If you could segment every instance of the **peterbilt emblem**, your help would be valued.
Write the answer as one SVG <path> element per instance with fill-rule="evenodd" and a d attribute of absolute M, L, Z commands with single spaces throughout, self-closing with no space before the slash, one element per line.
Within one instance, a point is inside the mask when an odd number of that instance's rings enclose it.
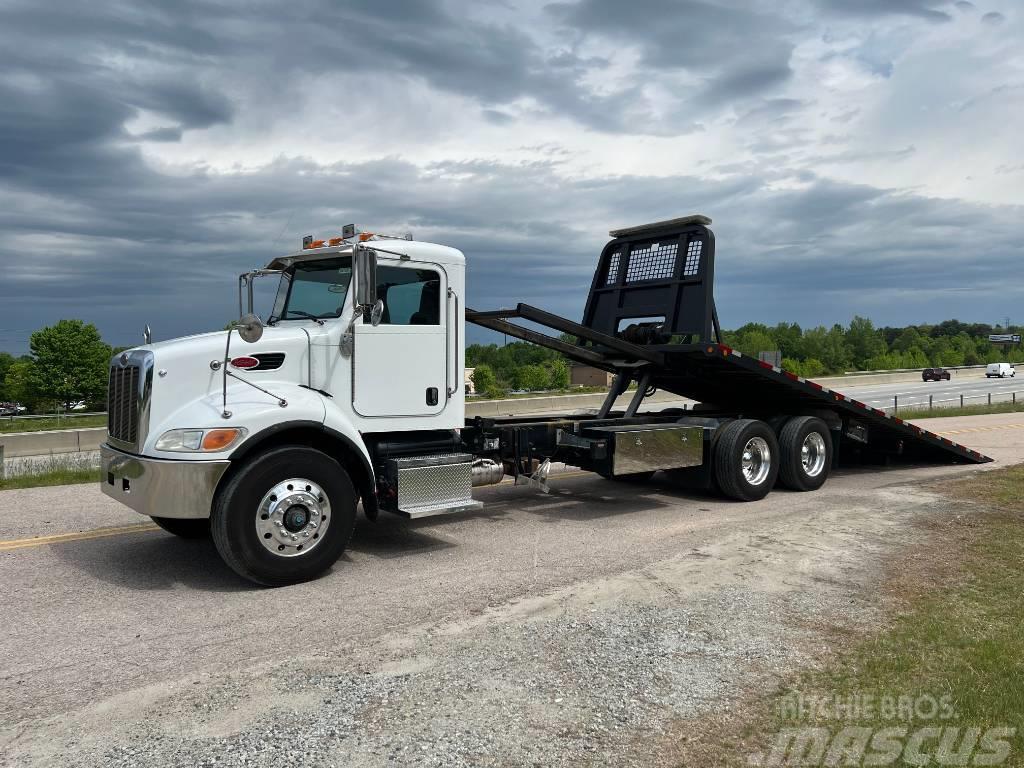
<path fill-rule="evenodd" d="M 119 360 L 121 367 L 127 366 L 129 359 L 128 353 L 122 353 Z"/>

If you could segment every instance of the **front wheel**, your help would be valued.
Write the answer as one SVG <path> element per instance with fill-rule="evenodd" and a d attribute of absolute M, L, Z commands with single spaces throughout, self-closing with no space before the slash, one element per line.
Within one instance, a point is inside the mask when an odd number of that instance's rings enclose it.
<path fill-rule="evenodd" d="M 150 517 L 162 529 L 178 537 L 189 539 L 196 539 L 205 538 L 210 535 L 210 522 L 208 518 L 196 519 L 183 519 L 159 517 Z"/>
<path fill-rule="evenodd" d="M 730 422 L 721 428 L 713 449 L 714 477 L 723 494 L 731 498 L 744 501 L 753 501 L 763 499 L 775 484 L 779 470 L 779 446 L 776 436 L 769 426 L 760 420 L 741 419 Z"/>
<path fill-rule="evenodd" d="M 268 586 L 282 586 L 312 579 L 324 572 L 339 558 L 352 535 L 356 516 L 357 493 L 347 472 L 338 462 L 320 451 L 301 446 L 285 446 L 273 449 L 249 461 L 228 483 L 215 501 L 211 517 L 211 529 L 216 547 L 227 565 L 244 578 Z"/>
<path fill-rule="evenodd" d="M 811 491 L 819 489 L 825 482 L 828 476 L 832 460 L 832 444 L 830 432 L 826 424 L 820 419 L 808 416 L 790 418 L 782 428 L 779 439 L 781 454 L 779 481 L 784 487 L 797 491 Z"/>

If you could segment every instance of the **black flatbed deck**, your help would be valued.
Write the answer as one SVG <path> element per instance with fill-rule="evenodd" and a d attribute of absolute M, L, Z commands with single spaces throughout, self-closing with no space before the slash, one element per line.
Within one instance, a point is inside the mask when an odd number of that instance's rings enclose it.
<path fill-rule="evenodd" d="M 993 461 L 990 457 L 827 387 L 746 355 L 720 343 L 649 345 L 634 345 L 619 339 L 608 345 L 608 338 L 570 320 L 553 315 L 525 304 L 519 304 L 516 308 L 487 312 L 466 311 L 467 321 L 555 349 L 576 361 L 619 373 L 625 368 L 648 385 L 711 406 L 715 409 L 755 418 L 768 418 L 782 414 L 798 414 L 826 411 L 836 414 L 847 425 L 866 432 L 867 442 L 887 447 L 887 453 L 925 461 L 983 463 Z M 511 318 L 521 318 L 590 340 L 591 346 L 576 346 L 507 321 Z M 539 417 L 511 421 L 539 423 L 548 420 Z M 558 416 L 550 419 L 563 420 L 568 417 Z"/>
<path fill-rule="evenodd" d="M 558 351 L 571 360 L 613 373 L 617 377 L 597 419 L 636 417 L 645 392 L 652 387 L 702 403 L 702 410 L 765 420 L 798 415 L 821 415 L 842 429 L 843 453 L 860 454 L 865 458 L 902 456 L 925 461 L 985 463 L 992 460 L 983 454 L 829 388 L 743 354 L 723 344 L 713 294 L 715 239 L 706 216 L 691 216 L 611 232 L 612 240 L 601 251 L 581 323 L 520 303 L 510 309 L 481 312 L 465 309 L 468 322 Z M 624 414 L 612 414 L 611 405 L 632 380 L 637 382 L 637 393 Z M 511 321 L 519 320 L 576 338 L 559 338 Z M 539 425 L 546 420 L 528 420 Z"/>

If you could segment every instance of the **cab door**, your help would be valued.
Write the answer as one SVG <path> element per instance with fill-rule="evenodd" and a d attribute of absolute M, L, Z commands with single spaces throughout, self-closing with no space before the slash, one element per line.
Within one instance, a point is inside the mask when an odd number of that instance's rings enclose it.
<path fill-rule="evenodd" d="M 367 320 L 357 320 L 354 328 L 353 377 L 353 409 L 363 417 L 406 417 L 429 416 L 441 413 L 447 404 L 448 334 L 446 305 L 448 285 L 444 269 L 432 263 L 379 259 L 376 271 L 376 297 L 383 301 L 384 309 L 380 324 L 375 327 Z"/>

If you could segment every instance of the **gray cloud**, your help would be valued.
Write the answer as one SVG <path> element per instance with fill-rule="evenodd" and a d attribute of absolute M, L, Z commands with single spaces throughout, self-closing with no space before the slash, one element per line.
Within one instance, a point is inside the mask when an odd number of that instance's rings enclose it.
<path fill-rule="evenodd" d="M 169 178 L 136 165 L 136 175 L 121 179 L 124 195 L 104 195 L 74 219 L 49 221 L 46 212 L 30 206 L 0 218 L 0 229 L 40 233 L 0 250 L 4 263 L 16 265 L 0 287 L 0 302 L 27 328 L 67 315 L 97 321 L 109 340 L 133 343 L 142 324 L 150 321 L 162 337 L 219 327 L 233 312 L 233 275 L 296 246 L 303 232 L 335 232 L 348 221 L 404 231 L 462 248 L 469 258 L 469 304 L 486 308 L 526 300 L 578 318 L 606 229 L 702 210 L 716 219 L 720 313 L 728 326 L 754 319 L 810 323 L 842 321 L 858 310 L 884 323 L 969 315 L 979 295 L 996 286 L 1006 302 L 1024 301 L 1024 289 L 1004 282 L 1019 260 L 1022 211 L 931 199 L 810 177 L 800 188 L 776 189 L 757 178 L 741 176 L 717 183 L 690 177 L 599 177 L 567 183 L 548 162 L 514 166 L 479 162 L 438 164 L 425 169 L 397 160 L 320 166 L 304 160 L 279 161 L 255 173 Z M 918 289 L 895 304 L 878 299 L 912 285 Z M 972 254 L 985 253 L 983 261 L 963 251 L 967 231 Z M 973 294 L 951 290 L 968 285 Z"/>
<path fill-rule="evenodd" d="M 740 0 L 555 3 L 546 12 L 563 31 L 554 49 L 529 29 L 442 3 L 407 0 L 252 5 L 246 12 L 207 2 L 79 4 L 67 1 L 42 8 L 35 2 L 8 3 L 0 35 L 3 69 L 0 85 L 0 298 L 10 328 L 34 328 L 68 316 L 92 320 L 114 344 L 135 343 L 144 321 L 162 337 L 219 327 L 233 314 L 234 275 L 297 246 L 301 234 L 336 232 L 344 222 L 406 231 L 465 249 L 470 261 L 470 303 L 487 308 L 525 299 L 577 318 L 606 229 L 699 211 L 716 218 L 720 311 L 727 326 L 754 320 L 841 321 L 858 311 L 885 323 L 977 315 L 977 296 L 992 288 L 1008 306 L 1024 300 L 1024 290 L 1004 280 L 1017 266 L 1024 227 L 1020 208 L 927 197 L 822 178 L 817 164 L 909 159 L 914 146 L 824 136 L 803 119 L 818 108 L 814 92 L 790 93 L 794 44 L 818 30 Z M 701 174 L 614 175 L 595 167 L 587 176 L 563 172 L 577 148 L 555 142 L 525 149 L 537 162 L 457 161 L 418 164 L 401 157 L 402 147 L 380 146 L 381 158 L 316 163 L 286 146 L 277 161 L 258 161 L 242 172 L 184 166 L 165 171 L 145 160 L 143 145 L 182 142 L 202 132 L 243 139 L 261 119 L 286 121 L 306 104 L 303 86 L 324 75 L 369 76 L 460 96 L 492 130 L 507 129 L 511 149 L 524 142 L 515 127 L 525 109 L 616 136 L 626 154 L 650 135 L 674 137 L 706 127 L 711 141 L 723 121 L 740 131 L 741 156 Z M 879 17 L 897 13 L 923 26 L 944 16 L 940 4 L 908 0 L 854 4 L 820 0 L 829 20 L 853 13 Z M 611 82 L 614 53 L 626 45 L 640 52 L 640 69 Z M 0 330 L 0 347 L 23 351 L 26 333 Z M 852 105 L 829 118 L 851 130 L 861 108 Z M 342 103 L 356 95 L 327 92 L 317 97 Z"/>
<path fill-rule="evenodd" d="M 857 16 L 903 15 L 921 18 L 931 22 L 947 22 L 952 18 L 947 12 L 939 9 L 946 4 L 945 0 L 815 0 L 821 8 L 837 14 Z"/>
<path fill-rule="evenodd" d="M 988 12 L 981 16 L 981 21 L 992 26 L 999 26 L 1006 22 L 1006 17 L 1001 13 L 992 11 L 994 12 Z"/>
<path fill-rule="evenodd" d="M 640 0 L 626 4 L 615 0 L 580 0 L 574 3 L 556 2 L 546 7 L 555 20 L 580 34 L 599 36 L 610 45 L 626 43 L 638 46 L 642 53 L 642 64 L 656 71 L 681 70 L 697 74 L 705 80 L 705 86 L 693 92 L 693 101 L 705 104 L 710 100 L 718 102 L 760 94 L 786 81 L 791 75 L 789 60 L 794 46 L 785 37 L 795 27 L 777 14 L 757 10 L 757 4 L 733 2 L 715 3 L 698 0 Z"/>

